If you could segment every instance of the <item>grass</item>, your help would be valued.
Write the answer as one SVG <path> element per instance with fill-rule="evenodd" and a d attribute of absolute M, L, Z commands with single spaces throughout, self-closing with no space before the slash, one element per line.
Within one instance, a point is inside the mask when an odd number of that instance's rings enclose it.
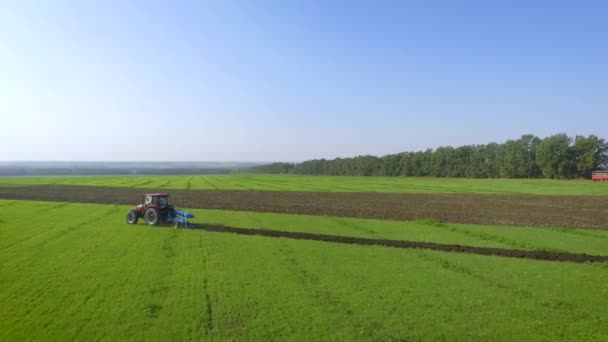
<path fill-rule="evenodd" d="M 246 175 L 236 174 L 233 175 L 183 176 L 102 176 L 91 177 L 85 176 L 63 177 L 24 177 L 0 178 L 0 186 L 30 185 L 37 184 L 64 184 L 147 188 L 225 190 L 307 191 L 356 192 L 395 192 L 418 193 L 461 193 L 567 195 L 608 195 L 608 183 L 584 180 L 506 179 L 427 178 L 405 177 L 343 177 L 280 175 Z"/>
<path fill-rule="evenodd" d="M 11 201 L 0 201 L 0 340 L 278 340 L 554 340 L 603 340 L 608 335 L 608 269 L 605 264 L 573 264 L 376 247 L 211 233 L 199 230 L 176 230 L 124 224 L 125 206 Z M 496 243 L 470 234 L 455 233 L 450 228 L 427 221 L 400 224 L 393 222 L 380 224 L 373 221 L 271 214 L 206 211 L 195 211 L 199 221 L 270 228 L 311 229 L 322 226 L 334 233 L 395 237 L 420 237 L 486 243 Z M 547 246 L 559 248 L 558 240 L 577 241 L 563 245 L 567 250 L 600 247 L 583 247 L 607 241 L 603 231 L 586 231 L 581 235 L 547 229 Z M 515 235 L 506 238 L 527 241 L 537 248 L 543 239 L 535 239 L 532 230 L 493 227 Z M 486 232 L 490 227 L 468 228 Z"/>

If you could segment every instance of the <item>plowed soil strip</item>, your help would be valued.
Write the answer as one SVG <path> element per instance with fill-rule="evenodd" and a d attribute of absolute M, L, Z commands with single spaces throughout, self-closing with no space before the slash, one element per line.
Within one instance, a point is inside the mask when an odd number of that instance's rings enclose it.
<path fill-rule="evenodd" d="M 604 256 L 583 254 L 528 250 L 520 250 L 484 247 L 466 246 L 454 244 L 447 244 L 428 242 L 396 240 L 374 239 L 355 237 L 283 231 L 262 229 L 242 228 L 214 225 L 205 225 L 200 228 L 210 232 L 230 233 L 242 235 L 252 235 L 268 237 L 318 241 L 348 244 L 381 246 L 399 248 L 427 249 L 431 250 L 449 252 L 464 253 L 491 256 L 497 256 L 514 258 L 581 263 L 588 262 L 608 262 L 608 256 Z"/>
<path fill-rule="evenodd" d="M 320 215 L 377 219 L 410 220 L 421 218 L 431 218 L 444 222 L 484 224 L 608 229 L 608 196 L 562 196 L 475 194 L 425 194 L 298 192 L 218 190 L 166 190 L 81 186 L 53 185 L 19 187 L 0 187 L 0 198 L 111 204 L 135 204 L 141 202 L 142 194 L 146 192 L 164 191 L 171 193 L 174 204 L 179 207 L 312 215 Z"/>

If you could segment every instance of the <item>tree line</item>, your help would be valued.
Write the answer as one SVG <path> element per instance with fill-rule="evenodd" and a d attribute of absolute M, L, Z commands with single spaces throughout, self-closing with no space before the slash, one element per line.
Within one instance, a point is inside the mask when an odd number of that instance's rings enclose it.
<path fill-rule="evenodd" d="M 391 154 L 380 157 L 369 155 L 358 156 L 353 158 L 319 159 L 310 160 L 299 163 L 273 163 L 244 169 L 240 172 L 253 173 L 353 176 L 419 176 L 485 178 L 544 178 L 557 179 L 590 178 L 593 170 L 608 167 L 608 144 L 605 140 L 594 135 L 570 137 L 563 133 L 547 137 L 543 139 L 530 134 L 522 136 L 515 140 L 509 140 L 502 144 L 492 143 L 481 145 L 468 145 L 457 147 L 446 146 L 422 151 Z"/>

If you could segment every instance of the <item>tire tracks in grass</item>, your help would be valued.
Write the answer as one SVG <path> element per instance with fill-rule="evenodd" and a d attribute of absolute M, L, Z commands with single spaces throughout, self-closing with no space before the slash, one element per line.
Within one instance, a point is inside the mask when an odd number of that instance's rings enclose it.
<path fill-rule="evenodd" d="M 141 323 L 145 332 L 156 324 L 149 320 L 157 319 L 162 313 L 164 301 L 170 288 L 165 282 L 171 279 L 171 274 L 173 270 L 173 258 L 169 251 L 175 251 L 176 236 L 173 231 L 169 231 L 170 234 L 163 239 L 160 244 L 150 244 L 151 240 L 144 238 L 137 238 L 126 247 L 121 249 L 122 253 L 117 258 L 116 262 L 119 266 L 119 273 L 125 275 L 123 281 L 130 287 L 127 291 L 133 292 L 133 296 L 128 302 L 122 303 L 122 308 L 113 319 L 118 324 L 123 325 L 133 320 L 133 315 L 142 316 L 147 319 Z M 146 283 L 147 287 L 138 286 L 135 290 L 131 285 L 141 283 L 143 278 L 147 277 L 152 271 L 155 275 L 152 280 Z M 150 263 L 143 264 L 145 260 L 151 260 L 157 252 L 159 260 L 153 264 L 158 268 L 151 269 L 147 268 Z M 144 258 L 133 255 L 133 251 L 144 251 L 149 254 Z M 118 286 L 114 282 L 110 282 L 109 286 Z M 148 231 L 153 234 L 152 230 Z"/>
<path fill-rule="evenodd" d="M 41 209 L 37 210 L 37 214 L 42 213 L 44 213 L 60 209 L 69 205 L 71 203 L 65 202 L 61 202 L 63 203 L 59 203 L 52 205 L 48 205 Z"/>
<path fill-rule="evenodd" d="M 113 205 L 111 209 L 82 221 L 78 221 L 74 223 L 67 225 L 67 228 L 58 230 L 44 239 L 41 243 L 31 247 L 32 248 L 38 248 L 42 247 L 56 239 L 71 232 L 75 231 L 91 223 L 97 222 L 106 216 L 119 211 L 120 209 L 118 205 Z M 35 239 L 40 237 L 40 234 L 35 234 L 19 240 L 16 240 L 9 244 L 1 247 L 6 250 L 14 246 L 25 242 L 29 240 Z M 60 203 L 48 209 L 37 210 L 35 214 L 45 213 L 65 207 L 71 203 Z M 46 227 L 42 234 L 54 232 L 53 231 L 59 226 L 55 224 Z M 30 222 L 38 220 L 39 216 L 29 221 Z M 19 222 L 22 224 L 25 222 Z"/>
<path fill-rule="evenodd" d="M 315 273 L 317 269 L 311 270 L 304 265 L 299 261 L 295 251 L 284 243 L 277 248 L 280 259 L 284 261 L 291 273 L 296 275 L 297 284 L 304 284 L 305 293 L 311 294 L 311 296 L 315 301 L 316 306 L 320 307 L 324 312 L 328 309 L 326 303 L 329 303 L 333 311 L 346 313 L 348 325 L 358 327 L 358 339 L 362 339 L 384 341 L 402 341 L 402 337 L 397 337 L 390 334 L 385 330 L 383 322 L 378 322 L 376 318 L 368 315 L 361 311 L 355 309 L 348 300 L 341 298 L 340 295 L 331 290 L 332 286 L 325 286 L 322 277 Z M 316 256 L 320 259 L 317 264 L 325 265 L 333 263 L 325 254 L 321 253 Z M 338 327 L 340 325 L 335 323 L 334 327 Z"/>
<path fill-rule="evenodd" d="M 579 236 L 597 238 L 604 239 L 608 239 L 608 235 L 605 235 L 595 234 L 595 232 L 586 231 L 569 229 L 565 228 L 549 228 L 556 231 L 557 231 L 561 233 L 565 233 Z"/>
<path fill-rule="evenodd" d="M 468 229 L 465 227 L 456 227 L 440 223 L 439 225 L 432 225 L 435 227 L 464 235 L 468 237 L 472 237 L 480 240 L 494 242 L 520 249 L 540 251 L 546 251 L 556 253 L 568 253 L 568 251 L 563 249 L 542 247 L 528 243 L 511 239 L 501 236 L 482 232 L 478 232 Z M 546 228 L 549 230 L 560 231 L 558 232 L 595 239 L 598 238 L 603 240 L 608 238 L 608 236 L 598 235 L 586 231 L 561 228 Z"/>
<path fill-rule="evenodd" d="M 164 240 L 161 249 L 165 257 L 166 258 L 170 260 L 171 258 L 175 257 L 176 253 L 175 252 L 175 247 L 177 236 L 177 234 L 171 234 L 170 237 Z"/>
<path fill-rule="evenodd" d="M 0 216 L 0 226 L 4 226 L 8 224 L 9 223 L 1 214 Z M 11 201 L 11 202 L 3 204 L 0 204 L 0 208 L 2 208 L 7 207 L 11 205 L 16 201 Z"/>
<path fill-rule="evenodd" d="M 223 186 L 227 184 L 228 183 L 224 180 L 223 180 L 221 176 L 217 176 L 213 178 L 217 184 L 213 184 L 209 182 L 206 180 L 208 184 L 212 185 L 213 189 L 218 189 L 221 191 L 226 188 Z"/>
<path fill-rule="evenodd" d="M 87 305 L 104 286 L 103 282 L 96 282 L 94 286 L 87 291 L 84 297 L 76 296 L 73 293 L 67 292 L 59 302 L 62 303 L 63 310 L 68 310 L 67 306 L 70 300 L 77 302 L 70 306 L 69 309 L 70 314 L 76 316 L 81 312 L 81 308 L 86 308 Z M 81 336 L 84 332 L 86 333 L 88 326 L 94 321 L 91 316 L 81 316 L 81 322 L 74 332 L 73 339 L 85 339 L 89 336 Z M 51 307 L 39 316 L 47 317 L 47 324 L 51 324 L 54 320 L 56 308 Z M 66 273 L 76 278 L 84 273 L 81 271 L 75 271 L 82 267 L 83 263 L 77 262 L 72 265 L 73 272 Z M 99 244 L 97 244 L 78 259 L 79 261 L 86 260 L 91 255 L 99 250 Z"/>
<path fill-rule="evenodd" d="M 34 290 L 34 295 L 26 293 L 30 290 L 25 288 L 17 291 L 7 288 L 7 293 L 13 293 L 13 296 L 24 298 L 28 298 L 28 301 L 23 303 L 23 315 L 20 320 L 26 319 L 33 310 L 44 310 L 36 314 L 40 316 L 49 317 L 45 321 L 40 323 L 45 327 L 51 326 L 53 319 L 53 313 L 57 310 L 57 306 L 47 306 L 40 309 L 41 305 L 51 292 L 56 291 L 57 283 L 57 278 L 50 276 L 44 278 L 43 282 Z M 100 244 L 96 244 L 93 248 L 88 249 L 72 263 L 66 264 L 62 270 L 64 274 L 76 275 L 81 273 L 73 271 L 86 265 L 80 261 L 87 259 L 98 250 Z M 97 292 L 94 288 L 85 296 L 84 300 L 79 306 L 85 305 L 93 296 Z M 58 301 L 65 306 L 68 301 L 74 298 L 72 293 L 64 293 L 62 300 Z M 46 238 L 42 243 L 31 248 L 38 250 L 43 246 L 49 243 L 52 238 Z M 103 218 L 106 214 L 114 212 L 120 209 L 117 205 L 99 216 Z M 76 226 L 81 226 L 97 219 L 95 218 L 75 223 Z M 30 258 L 30 263 L 39 263 L 38 253 Z M 22 265 L 26 270 L 30 265 Z"/>
<path fill-rule="evenodd" d="M 482 273 L 476 272 L 469 268 L 459 265 L 444 258 L 421 250 L 416 256 L 423 261 L 428 262 L 454 273 L 459 274 L 479 282 L 486 286 L 498 289 L 508 295 L 530 303 L 534 305 L 539 305 L 550 310 L 567 311 L 571 314 L 576 313 L 582 319 L 594 319 L 590 313 L 578 311 L 575 303 L 558 298 L 552 297 L 539 296 L 528 290 L 513 286 L 497 280 L 492 279 Z"/>
<path fill-rule="evenodd" d="M 133 185 L 134 179 L 128 178 L 121 178 L 114 180 L 116 181 L 112 183 L 112 186 L 117 187 L 121 187 L 125 186 L 129 187 L 133 187 Z"/>
<path fill-rule="evenodd" d="M 146 181 L 141 182 L 139 183 L 133 184 L 129 187 L 137 188 L 140 188 L 141 187 L 152 183 L 152 180 L 148 180 Z"/>
<path fill-rule="evenodd" d="M 16 204 L 17 204 L 18 201 L 14 200 L 3 200 L 4 203 L 0 203 L 0 208 L 4 208 L 12 206 Z"/>
<path fill-rule="evenodd" d="M 206 183 L 209 187 L 209 188 L 213 190 L 217 190 L 218 188 L 216 184 L 210 181 L 210 177 L 206 176 L 199 176 L 199 179 L 203 181 L 202 182 Z"/>
<path fill-rule="evenodd" d="M 179 235 L 172 231 L 167 238 L 164 239 L 161 246 L 161 251 L 165 262 L 162 266 L 164 277 L 157 277 L 161 280 L 160 283 L 150 284 L 151 285 L 148 290 L 148 294 L 155 299 L 153 300 L 149 300 L 150 303 L 146 304 L 144 310 L 149 318 L 158 318 L 163 305 L 155 303 L 163 303 L 169 290 L 170 286 L 164 282 L 168 279 L 172 279 L 172 275 L 174 271 L 175 256 L 177 256 L 176 247 L 179 237 Z"/>
<path fill-rule="evenodd" d="M 69 233 L 80 229 L 92 223 L 100 221 L 103 218 L 117 212 L 121 209 L 118 205 L 114 205 L 109 209 L 100 214 L 90 217 L 85 220 L 78 221 L 74 223 L 67 225 L 67 229 L 62 229 L 55 232 L 51 235 L 44 238 L 45 239 L 41 243 L 29 248 L 37 249 L 46 245 L 53 242 L 57 239 Z M 40 234 L 37 234 L 15 242 L 12 244 L 2 248 L 7 249 L 13 245 L 22 243 L 33 238 L 38 238 Z M 57 225 L 53 225 L 48 229 L 43 232 L 52 232 L 53 228 L 57 227 Z"/>
<path fill-rule="evenodd" d="M 211 301 L 210 294 L 208 275 L 208 258 L 206 250 L 203 246 L 203 237 L 202 234 L 199 238 L 199 248 L 202 252 L 203 276 L 203 288 L 205 304 L 204 313 L 205 311 L 204 321 L 200 323 L 203 326 L 205 335 L 207 336 L 209 340 L 212 340 L 211 334 L 214 328 L 213 313 L 213 306 Z"/>
<path fill-rule="evenodd" d="M 0 208 L 4 208 L 9 207 L 15 204 L 18 201 L 8 201 L 5 203 L 0 203 Z M 1 214 L 0 216 L 0 226 L 3 225 L 5 225 L 9 223 Z"/>
<path fill-rule="evenodd" d="M 304 182 L 302 182 L 295 185 L 290 183 L 286 184 L 286 189 L 292 189 L 296 187 L 302 191 L 312 192 L 316 192 L 324 190 L 322 189 L 324 188 L 320 187 L 311 186 Z M 293 191 L 291 190 L 286 190 L 289 191 Z"/>
<path fill-rule="evenodd" d="M 296 282 L 303 285 L 312 291 L 305 291 L 312 296 L 319 303 L 327 303 L 335 309 L 341 307 L 346 309 L 347 305 L 339 300 L 332 294 L 328 291 L 315 286 L 319 284 L 321 280 L 320 277 L 306 270 L 297 259 L 293 250 L 284 244 L 280 244 L 278 248 L 279 260 L 283 261 L 292 274 L 300 281 Z M 346 310 L 349 316 L 353 314 L 352 310 Z"/>
<path fill-rule="evenodd" d="M 457 233 L 465 236 L 474 238 L 483 241 L 487 241 L 499 243 L 508 246 L 521 249 L 530 250 L 542 250 L 554 252 L 566 252 L 561 250 L 555 249 L 549 250 L 540 248 L 532 245 L 493 234 L 480 232 L 476 232 L 465 227 L 456 227 L 441 223 L 432 221 L 426 223 L 425 220 L 417 220 L 416 223 L 421 223 L 429 226 L 433 228 L 441 229 L 447 231 Z"/>
<path fill-rule="evenodd" d="M 341 186 L 335 185 L 331 185 L 331 188 L 333 192 L 361 192 L 356 189 L 356 188 Z"/>
<path fill-rule="evenodd" d="M 263 180 L 252 180 L 252 177 L 245 177 L 238 181 L 244 183 L 245 183 L 248 189 L 255 191 L 288 191 L 289 185 L 282 182 L 271 182 Z"/>
<path fill-rule="evenodd" d="M 155 188 L 166 189 L 171 182 L 173 180 L 169 179 L 166 179 L 164 182 L 157 186 L 155 186 Z"/>
<path fill-rule="evenodd" d="M 89 290 L 82 300 L 73 307 L 71 311 L 74 315 L 78 314 L 82 308 L 86 308 L 89 302 L 107 285 L 101 281 L 95 283 L 93 288 Z M 82 317 L 83 323 L 78 326 L 72 337 L 74 339 L 79 340 L 88 338 L 87 332 L 91 324 L 95 324 L 97 319 L 92 315 Z M 93 253 L 98 251 L 101 245 L 100 243 L 96 243 L 93 248 L 79 258 L 81 260 L 87 260 Z M 118 230 L 111 230 L 112 234 L 106 236 L 107 239 L 112 240 L 122 233 Z M 82 272 L 74 272 L 76 271 L 68 273 L 74 275 L 82 274 Z M 121 256 L 125 256 L 126 248 Z M 116 210 L 120 209 L 117 205 Z"/>
<path fill-rule="evenodd" d="M 351 230 L 373 236 L 377 236 L 377 232 L 375 230 L 371 229 L 359 224 L 355 224 L 354 222 L 346 220 L 347 219 L 336 217 L 330 217 L 332 221 L 338 224 Z"/>
<path fill-rule="evenodd" d="M 48 243 L 60 238 L 63 236 L 86 227 L 87 226 L 92 223 L 102 221 L 105 217 L 109 216 L 114 213 L 117 213 L 120 209 L 117 205 L 113 205 L 111 209 L 107 210 L 100 214 L 88 218 L 88 219 L 75 224 L 69 225 L 65 229 L 59 230 L 50 236 L 46 242 L 37 247 L 42 247 Z"/>
<path fill-rule="evenodd" d="M 368 317 L 360 316 L 349 303 L 343 300 L 333 293 L 325 286 L 320 286 L 322 283 L 322 278 L 306 269 L 298 260 L 293 249 L 288 247 L 285 243 L 281 243 L 277 250 L 279 260 L 283 262 L 296 279 L 296 283 L 303 288 L 302 292 L 308 294 L 313 300 L 313 304 L 324 311 L 343 312 L 346 316 L 349 323 L 357 322 L 352 325 L 361 327 L 360 334 L 365 338 L 372 339 L 379 339 L 378 332 L 382 325 Z M 339 327 L 341 322 L 335 322 L 334 327 Z"/>
<path fill-rule="evenodd" d="M 240 190 L 244 190 L 247 191 L 251 190 L 246 186 L 242 185 L 238 182 L 229 181 L 224 178 L 226 177 L 219 176 L 215 178 L 218 182 L 228 186 L 222 189 Z"/>
<path fill-rule="evenodd" d="M 163 313 L 163 309 L 166 309 L 166 300 L 171 288 L 171 283 L 175 269 L 175 260 L 177 256 L 177 247 L 179 236 L 174 230 L 171 230 L 169 235 L 163 239 L 160 248 L 160 260 L 155 265 L 158 267 L 153 272 L 157 272 L 157 276 L 149 282 L 146 291 L 142 296 L 139 304 L 141 312 L 146 319 L 143 323 L 146 330 L 150 329 L 156 325 L 155 320 L 160 318 Z"/>
<path fill-rule="evenodd" d="M 265 183 L 255 182 L 248 180 L 247 179 L 246 183 L 249 187 L 249 188 L 253 190 L 262 189 L 268 189 L 265 191 L 285 191 L 287 190 L 283 187 L 278 186 Z"/>

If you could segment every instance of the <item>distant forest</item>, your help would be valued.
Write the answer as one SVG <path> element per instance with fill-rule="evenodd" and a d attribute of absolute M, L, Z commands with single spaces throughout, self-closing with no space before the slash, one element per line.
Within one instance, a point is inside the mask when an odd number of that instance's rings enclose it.
<path fill-rule="evenodd" d="M 591 171 L 608 167 L 608 144 L 605 140 L 594 135 L 570 137 L 565 134 L 557 134 L 542 139 L 533 135 L 525 135 L 515 140 L 509 140 L 502 144 L 492 143 L 481 145 L 468 145 L 457 147 L 442 147 L 416 152 L 406 152 L 379 157 L 367 155 L 350 158 L 337 158 L 332 160 L 320 159 L 310 160 L 299 163 L 274 163 L 239 170 L 244 173 L 323 175 L 348 176 L 419 176 L 485 178 L 542 178 L 559 179 L 590 178 Z"/>

